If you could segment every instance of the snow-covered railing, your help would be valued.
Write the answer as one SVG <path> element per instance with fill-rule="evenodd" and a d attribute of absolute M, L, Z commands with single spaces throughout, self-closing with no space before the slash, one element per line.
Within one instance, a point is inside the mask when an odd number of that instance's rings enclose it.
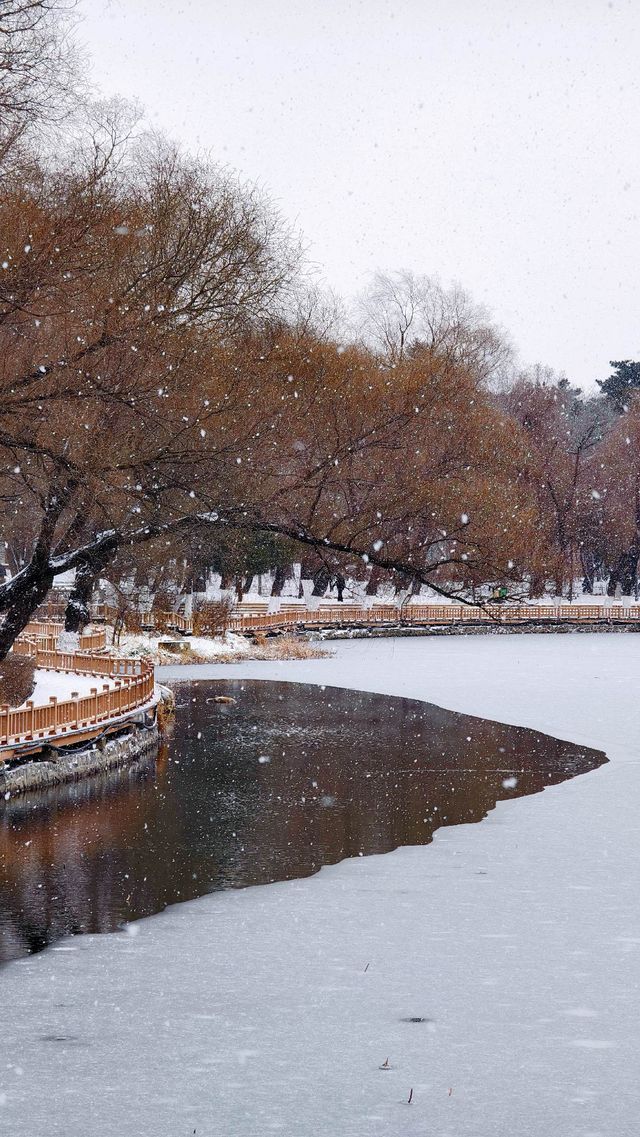
<path fill-rule="evenodd" d="M 444 604 L 424 605 L 412 604 L 401 607 L 393 605 L 375 605 L 369 608 L 338 603 L 313 610 L 300 609 L 269 613 L 242 614 L 232 613 L 229 622 L 229 630 L 239 632 L 287 628 L 324 627 L 334 625 L 370 626 L 388 624 L 392 625 L 445 626 L 460 624 L 509 625 L 529 623 L 616 623 L 631 624 L 640 622 L 640 607 L 585 605 L 495 605 L 479 606 Z"/>
<path fill-rule="evenodd" d="M 108 678 L 111 682 L 90 688 L 89 693 L 62 700 L 52 696 L 46 705 L 36 705 L 29 700 L 23 707 L 0 706 L 0 748 L 13 748 L 26 743 L 49 740 L 59 740 L 61 736 L 77 734 L 122 718 L 131 712 L 152 702 L 155 688 L 153 663 L 142 660 L 44 649 L 36 645 L 34 659 L 36 667 L 83 676 L 93 676 L 97 680 Z M 0 761 L 13 755 L 10 749 L 4 756 L 0 750 Z"/>
<path fill-rule="evenodd" d="M 454 623 L 471 621 L 493 623 L 554 622 L 572 623 L 595 622 L 638 622 L 640 618 L 640 607 L 634 606 L 624 607 L 620 605 L 522 605 L 496 604 L 484 606 L 454 605 L 430 605 L 411 604 L 401 610 L 402 620 L 412 623 Z"/>
<path fill-rule="evenodd" d="M 14 645 L 13 650 L 20 652 L 20 646 L 27 642 L 36 643 L 39 647 L 52 650 L 56 649 L 59 637 L 64 630 L 64 624 L 51 621 L 31 621 L 25 628 Z M 106 631 L 104 627 L 88 632 L 80 633 L 78 646 L 81 651 L 99 651 L 106 648 Z M 29 654 L 23 650 L 22 654 Z"/>
<path fill-rule="evenodd" d="M 268 601 L 245 606 L 239 605 L 231 610 L 227 625 L 230 631 L 247 632 L 337 625 L 370 626 L 386 624 L 444 626 L 471 623 L 493 625 L 535 623 L 587 624 L 593 623 L 632 624 L 640 622 L 640 606 L 614 603 L 600 605 L 590 604 L 529 605 L 504 603 L 478 606 L 442 603 L 430 604 L 411 603 L 400 605 L 375 602 L 370 606 L 365 606 L 328 601 L 311 610 L 302 603 L 286 599 L 281 601 L 279 611 L 264 611 Z M 137 621 L 148 630 L 159 632 L 167 630 L 189 635 L 194 631 L 194 619 L 180 613 L 149 611 L 137 614 Z M 115 622 L 118 614 L 115 609 L 105 604 L 93 606 L 92 617 L 108 624 Z M 81 640 L 82 646 L 95 651 L 95 646 Z M 102 630 L 88 634 L 94 636 L 105 635 Z M 42 621 L 41 626 L 50 629 L 52 624 Z"/>

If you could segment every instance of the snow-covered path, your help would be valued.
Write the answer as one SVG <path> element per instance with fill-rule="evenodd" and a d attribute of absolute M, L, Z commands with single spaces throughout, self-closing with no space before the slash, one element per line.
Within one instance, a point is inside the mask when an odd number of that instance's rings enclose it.
<path fill-rule="evenodd" d="M 606 750 L 611 764 L 536 796 L 502 802 L 482 824 L 441 830 L 431 846 L 342 863 L 309 879 L 205 897 L 133 926 L 133 935 L 79 938 L 12 965 L 3 974 L 4 1054 L 0 1083 L 0 1131 L 27 1137 L 114 1137 L 127 1133 L 141 1137 L 258 1137 L 275 1132 L 291 1137 L 597 1137 L 636 1137 L 640 1112 L 640 864 L 640 708 L 637 691 L 640 639 L 633 635 L 580 635 L 354 641 L 337 645 L 335 659 L 197 668 L 197 675 L 267 677 L 333 684 L 427 699 L 445 706 L 535 728 Z"/>
<path fill-rule="evenodd" d="M 108 676 L 85 675 L 39 668 L 34 673 L 34 689 L 29 699 L 35 706 L 47 704 L 51 696 L 55 696 L 60 701 L 70 699 L 74 691 L 83 696 L 89 694 L 92 688 L 97 688 L 101 690 L 104 685 L 114 686 L 114 680 Z"/>

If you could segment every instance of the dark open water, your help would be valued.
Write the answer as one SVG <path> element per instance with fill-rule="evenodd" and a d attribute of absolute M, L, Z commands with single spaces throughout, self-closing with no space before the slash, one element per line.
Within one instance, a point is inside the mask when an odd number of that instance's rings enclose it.
<path fill-rule="evenodd" d="M 546 786 L 594 769 L 606 761 L 606 755 L 531 731 L 464 716 L 416 701 L 332 688 L 262 681 L 225 680 L 176 684 L 178 713 L 170 746 L 133 767 L 78 784 L 0 802 L 0 963 L 40 949 L 67 934 L 114 931 L 122 924 L 208 892 L 306 876 L 345 857 L 385 852 L 401 845 L 427 844 L 438 827 L 481 820 L 499 799 L 538 792 Z M 216 694 L 233 695 L 234 705 L 213 703 Z"/>

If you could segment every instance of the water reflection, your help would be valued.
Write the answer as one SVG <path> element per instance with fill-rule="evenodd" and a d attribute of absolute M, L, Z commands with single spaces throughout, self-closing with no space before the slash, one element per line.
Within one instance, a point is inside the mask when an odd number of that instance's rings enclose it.
<path fill-rule="evenodd" d="M 61 937 L 72 933 L 111 931 L 125 922 L 210 891 L 305 876 L 344 857 L 388 851 L 400 845 L 428 843 L 439 826 L 481 820 L 500 798 L 538 792 L 546 786 L 592 769 L 607 761 L 604 754 L 529 731 L 457 714 L 416 701 L 316 686 L 240 680 L 177 685 L 178 716 L 170 748 L 125 770 L 88 781 L 11 800 L 0 804 L 0 961 L 40 949 Z M 235 703 L 215 703 L 220 693 L 235 698 Z"/>

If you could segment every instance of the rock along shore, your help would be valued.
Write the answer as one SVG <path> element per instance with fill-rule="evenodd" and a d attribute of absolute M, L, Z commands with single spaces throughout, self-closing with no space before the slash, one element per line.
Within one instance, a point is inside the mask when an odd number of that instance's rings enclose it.
<path fill-rule="evenodd" d="M 0 795 L 5 798 L 33 790 L 53 787 L 65 783 L 72 782 L 122 766 L 130 764 L 146 753 L 157 748 L 159 737 L 158 723 L 147 726 L 135 725 L 125 733 L 108 740 L 101 740 L 81 750 L 55 751 L 51 749 L 45 757 L 34 758 L 0 771 Z"/>

